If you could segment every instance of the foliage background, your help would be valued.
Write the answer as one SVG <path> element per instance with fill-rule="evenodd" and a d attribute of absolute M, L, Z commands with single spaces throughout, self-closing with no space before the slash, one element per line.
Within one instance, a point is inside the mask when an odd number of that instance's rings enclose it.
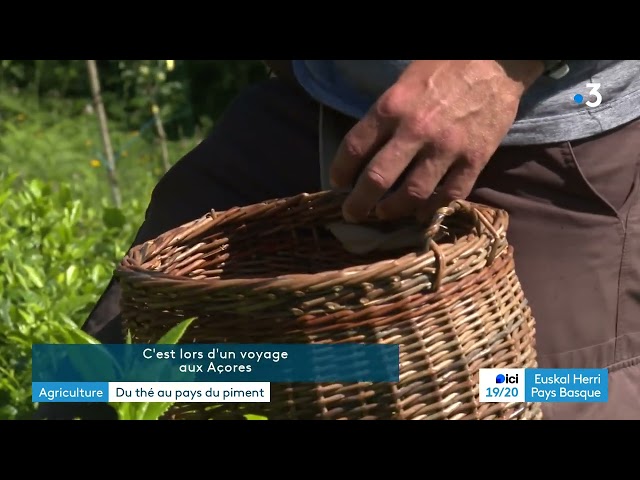
<path fill-rule="evenodd" d="M 126 252 L 142 219 L 153 187 L 164 172 L 159 141 L 154 128 L 151 106 L 155 103 L 159 106 L 167 136 L 170 161 L 174 163 L 208 133 L 228 104 L 243 86 L 266 76 L 267 72 L 259 61 L 105 60 L 98 65 L 123 200 L 120 210 L 112 205 L 97 121 L 92 102 L 85 60 L 0 60 L 0 419 L 26 419 L 32 415 L 30 353 L 32 343 L 64 342 L 73 337 L 107 284 L 115 264 Z"/>

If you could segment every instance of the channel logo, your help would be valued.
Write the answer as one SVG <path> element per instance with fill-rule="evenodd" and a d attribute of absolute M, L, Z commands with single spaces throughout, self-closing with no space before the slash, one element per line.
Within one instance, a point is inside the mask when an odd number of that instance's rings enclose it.
<path fill-rule="evenodd" d="M 479 374 L 479 398 L 480 402 L 491 402 L 500 403 L 523 402 L 525 396 L 524 373 L 524 369 L 480 369 Z"/>
<path fill-rule="evenodd" d="M 519 380 L 518 379 L 519 375 L 517 374 L 513 375 L 505 374 L 499 373 L 501 374 L 496 375 L 495 379 L 495 383 L 498 384 L 517 384 Z"/>
<path fill-rule="evenodd" d="M 603 96 L 599 90 L 602 84 L 599 83 L 586 83 L 585 86 L 589 91 L 587 95 L 585 95 L 578 93 L 573 96 L 573 100 L 576 104 L 580 104 L 584 103 L 587 107 L 594 108 L 600 106 L 603 100 Z M 589 98 L 592 100 L 584 101 Z"/>

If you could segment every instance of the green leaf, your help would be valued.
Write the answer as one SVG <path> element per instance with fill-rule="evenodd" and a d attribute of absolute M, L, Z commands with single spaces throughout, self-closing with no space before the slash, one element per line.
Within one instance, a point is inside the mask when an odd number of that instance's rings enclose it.
<path fill-rule="evenodd" d="M 76 278 L 77 276 L 77 268 L 75 265 L 71 265 L 66 269 L 65 274 L 65 281 L 67 286 L 71 286 Z"/>
<path fill-rule="evenodd" d="M 120 403 L 110 403 L 117 412 L 119 420 L 158 420 L 175 402 L 124 402 Z M 181 322 L 168 331 L 156 344 L 173 345 L 178 343 L 195 318 L 191 318 Z M 131 343 L 131 334 L 128 330 L 126 340 L 127 345 Z M 140 372 L 144 372 L 144 367 L 136 370 Z"/>
<path fill-rule="evenodd" d="M 44 283 L 40 276 L 32 266 L 28 265 L 22 265 L 22 267 L 26 273 L 30 281 L 38 288 L 42 288 L 44 287 Z"/>
<path fill-rule="evenodd" d="M 183 321 L 169 330 L 166 334 L 161 337 L 156 343 L 159 344 L 174 345 L 178 343 L 188 328 L 195 319 L 195 317 Z"/>
<path fill-rule="evenodd" d="M 159 420 L 161 416 L 167 412 L 173 404 L 173 402 L 159 402 L 155 403 L 149 403 L 146 410 L 142 416 L 141 420 Z"/>
<path fill-rule="evenodd" d="M 4 420 L 13 419 L 18 413 L 17 409 L 14 407 L 10 405 L 6 405 L 1 407 L 0 408 L 0 420 Z"/>
<path fill-rule="evenodd" d="M 70 360 L 76 369 L 85 376 L 85 381 L 95 381 L 94 375 L 98 374 L 101 378 L 117 378 L 116 371 L 118 368 L 110 354 L 101 346 L 96 348 L 101 352 L 91 357 L 96 359 L 96 363 L 89 368 L 86 363 L 87 359 L 85 355 L 79 355 L 75 353 L 74 349 L 69 349 L 69 354 Z"/>
<path fill-rule="evenodd" d="M 86 363 L 86 356 L 76 353 L 73 348 L 69 348 L 69 358 L 72 364 L 80 373 L 84 375 L 88 382 L 97 371 L 101 377 L 108 378 L 116 378 L 119 372 L 119 368 L 111 354 L 105 349 L 99 341 L 78 328 L 67 329 L 71 341 L 75 344 L 92 345 L 96 345 L 94 356 L 96 363 L 89 369 Z"/>
<path fill-rule="evenodd" d="M 103 214 L 103 221 L 104 225 L 108 228 L 115 228 L 119 229 L 123 227 L 126 223 L 126 218 L 120 209 L 113 207 L 105 207 Z"/>
<path fill-rule="evenodd" d="M 122 403 L 111 404 L 117 412 L 119 420 L 134 420 L 136 419 L 133 411 L 132 410 L 135 405 L 135 403 L 122 402 Z"/>
<path fill-rule="evenodd" d="M 268 420 L 268 418 L 267 417 L 253 414 L 245 414 L 244 417 L 248 420 Z"/>
<path fill-rule="evenodd" d="M 195 377 L 195 373 L 192 372 L 187 374 L 178 372 L 172 368 L 171 363 L 156 363 L 152 366 L 144 362 L 135 367 L 135 373 L 141 377 L 166 378 L 173 378 L 166 381 L 183 381 L 181 382 L 192 381 Z M 191 318 L 181 322 L 172 328 L 155 343 L 161 345 L 176 345 L 182 337 L 195 318 Z"/>
<path fill-rule="evenodd" d="M 73 329 L 69 329 L 69 333 L 74 340 L 74 343 L 78 344 L 101 345 L 101 342 L 85 332 L 79 329 L 75 328 Z"/>

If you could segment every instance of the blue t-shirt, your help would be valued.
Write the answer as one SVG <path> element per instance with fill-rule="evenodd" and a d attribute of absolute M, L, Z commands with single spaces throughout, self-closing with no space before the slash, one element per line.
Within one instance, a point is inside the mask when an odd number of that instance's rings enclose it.
<path fill-rule="evenodd" d="M 556 80 L 545 76 L 538 79 L 524 95 L 514 124 L 504 140 L 502 145 L 532 145 L 574 140 L 590 137 L 608 131 L 640 117 L 640 60 L 570 60 L 570 72 L 563 78 Z M 411 60 L 294 60 L 294 71 L 298 80 L 313 98 L 325 105 L 354 118 L 361 118 L 375 102 L 377 98 L 395 82 Z M 601 104 L 592 108 L 585 103 L 598 100 L 587 83 L 600 83 L 598 90 L 602 97 Z"/>

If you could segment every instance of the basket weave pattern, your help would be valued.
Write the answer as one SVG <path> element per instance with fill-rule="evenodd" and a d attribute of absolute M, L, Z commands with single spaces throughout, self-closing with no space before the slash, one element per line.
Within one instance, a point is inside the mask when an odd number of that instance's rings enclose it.
<path fill-rule="evenodd" d="M 322 226 L 341 219 L 342 194 L 323 192 L 276 200 L 207 215 L 131 250 L 116 271 L 122 288 L 122 308 L 125 325 L 137 342 L 154 342 L 183 318 L 198 317 L 183 339 L 184 343 L 400 343 L 400 379 L 399 383 L 309 384 L 271 383 L 271 403 L 210 405 L 200 403 L 175 405 L 167 418 L 238 418 L 245 413 L 264 415 L 273 419 L 541 419 L 539 403 L 480 403 L 477 383 L 479 368 L 536 368 L 535 322 L 515 272 L 512 251 L 506 240 L 507 212 L 459 200 L 442 209 L 425 232 L 425 248 L 355 255 L 348 252 Z M 390 226 L 371 219 L 371 225 Z"/>

